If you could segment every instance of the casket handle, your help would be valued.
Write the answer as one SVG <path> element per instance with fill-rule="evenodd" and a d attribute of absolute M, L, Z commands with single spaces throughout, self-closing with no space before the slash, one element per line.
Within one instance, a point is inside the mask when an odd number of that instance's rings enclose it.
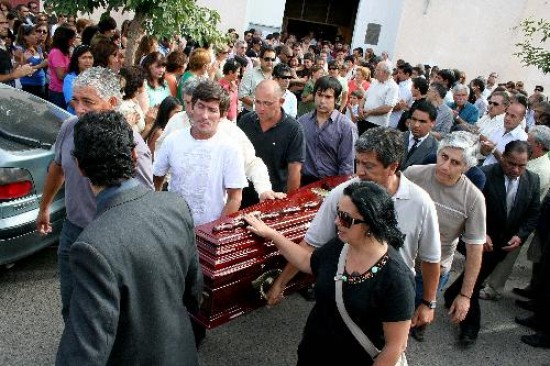
<path fill-rule="evenodd" d="M 262 274 L 256 279 L 252 281 L 252 287 L 258 290 L 262 299 L 267 300 L 267 293 L 275 280 L 279 276 L 282 271 L 281 269 L 272 269 Z"/>

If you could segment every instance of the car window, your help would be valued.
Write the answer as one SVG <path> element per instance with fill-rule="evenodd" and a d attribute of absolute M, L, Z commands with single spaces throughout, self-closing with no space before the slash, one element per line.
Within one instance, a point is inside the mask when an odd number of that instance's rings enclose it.
<path fill-rule="evenodd" d="M 8 87 L 0 86 L 0 139 L 12 142 L 11 146 L 23 145 L 30 147 L 37 147 L 49 149 L 55 142 L 57 134 L 63 122 L 72 116 L 69 113 L 44 100 L 26 92 Z M 3 143 L 1 145 L 5 148 L 7 144 Z"/>

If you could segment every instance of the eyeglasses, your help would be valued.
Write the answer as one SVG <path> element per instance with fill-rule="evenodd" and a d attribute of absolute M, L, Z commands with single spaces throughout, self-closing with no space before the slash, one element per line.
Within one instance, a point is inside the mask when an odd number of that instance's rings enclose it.
<path fill-rule="evenodd" d="M 357 224 L 366 223 L 364 220 L 354 218 L 353 219 L 349 213 L 338 210 L 337 212 L 337 216 L 340 222 L 345 228 L 349 228 L 353 225 Z"/>
<path fill-rule="evenodd" d="M 275 76 L 275 78 L 280 79 L 286 80 L 293 79 L 293 77 L 289 75 L 287 76 Z"/>
<path fill-rule="evenodd" d="M 49 32 L 46 30 L 40 30 L 38 29 L 34 32 L 42 34 L 46 34 Z"/>
<path fill-rule="evenodd" d="M 263 61 L 268 62 L 275 62 L 276 60 L 276 58 L 265 57 L 264 56 Z"/>
<path fill-rule="evenodd" d="M 494 102 L 492 101 L 488 101 L 488 104 L 491 105 L 497 106 L 497 107 L 501 105 L 500 103 Z"/>

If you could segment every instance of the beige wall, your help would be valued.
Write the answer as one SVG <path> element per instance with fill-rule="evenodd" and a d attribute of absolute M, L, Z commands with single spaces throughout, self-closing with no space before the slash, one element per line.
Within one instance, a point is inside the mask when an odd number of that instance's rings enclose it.
<path fill-rule="evenodd" d="M 514 45 L 518 40 L 518 32 L 512 28 L 524 18 L 529 16 L 550 18 L 550 2 L 546 0 L 487 0 L 481 1 L 475 0 L 448 1 L 444 0 L 407 0 L 404 7 L 393 59 L 402 58 L 414 64 L 419 63 L 457 68 L 465 71 L 469 80 L 479 75 L 487 76 L 491 71 L 497 71 L 500 76 L 499 82 L 525 80 L 527 90 L 531 92 L 535 85 L 544 85 L 546 90 L 550 90 L 550 76 L 545 76 L 534 67 L 524 68 L 513 54 L 516 50 Z"/>
<path fill-rule="evenodd" d="M 197 0 L 197 4 L 204 7 L 215 10 L 221 15 L 221 21 L 218 27 L 221 31 L 225 32 L 230 28 L 235 28 L 242 40 L 243 36 L 243 33 L 249 21 L 248 16 L 248 0 Z M 260 0 L 252 0 L 256 2 Z"/>

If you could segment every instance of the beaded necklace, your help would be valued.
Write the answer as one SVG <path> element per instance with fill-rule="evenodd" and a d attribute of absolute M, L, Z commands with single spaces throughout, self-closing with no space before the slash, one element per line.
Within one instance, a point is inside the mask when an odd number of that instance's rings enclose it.
<path fill-rule="evenodd" d="M 378 262 L 365 272 L 362 274 L 357 274 L 355 271 L 351 274 L 344 273 L 341 278 L 343 281 L 353 285 L 362 283 L 368 279 L 373 278 L 386 264 L 389 258 L 387 253 L 382 256 Z"/>

